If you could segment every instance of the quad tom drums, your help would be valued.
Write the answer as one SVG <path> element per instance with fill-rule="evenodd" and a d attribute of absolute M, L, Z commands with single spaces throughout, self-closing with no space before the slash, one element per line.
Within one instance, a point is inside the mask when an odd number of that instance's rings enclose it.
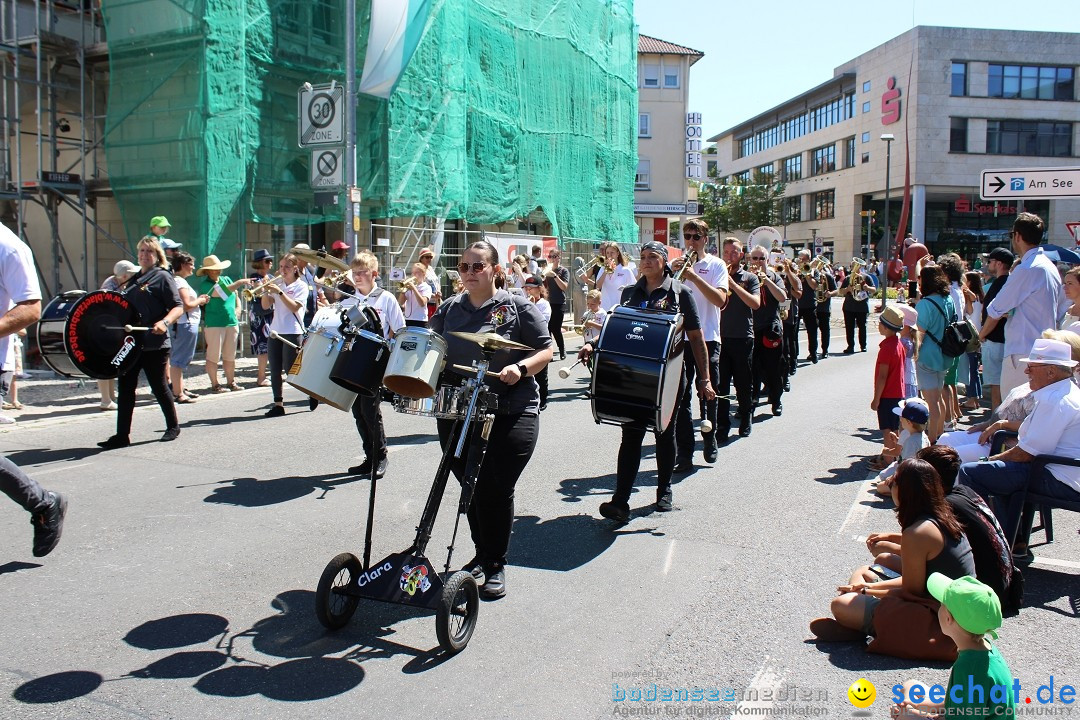
<path fill-rule="evenodd" d="M 666 430 L 673 417 L 677 403 L 683 364 L 681 356 L 683 336 L 683 315 L 644 309 L 617 307 L 606 319 L 593 356 L 594 362 L 591 390 L 592 411 L 596 422 L 623 425 L 638 421 L 659 432 Z"/>
<path fill-rule="evenodd" d="M 383 378 L 383 385 L 392 392 L 406 398 L 429 398 L 435 395 L 439 376 L 444 368 L 447 343 L 441 336 L 425 328 L 406 327 L 395 333 L 389 360 Z"/>
<path fill-rule="evenodd" d="M 113 379 L 128 372 L 136 363 L 141 353 L 143 332 L 125 332 L 125 326 L 140 326 L 141 320 L 138 311 L 122 294 L 103 290 L 88 292 L 73 290 L 61 294 L 51 300 L 43 309 L 36 331 L 36 338 L 43 360 L 51 369 L 64 376 L 103 379 Z"/>
<path fill-rule="evenodd" d="M 390 356 L 390 344 L 381 336 L 367 330 L 360 330 L 344 340 L 344 344 L 337 356 L 330 373 L 330 379 L 338 385 L 348 390 L 371 397 L 381 394 L 382 381 Z"/>
<path fill-rule="evenodd" d="M 344 411 L 351 409 L 358 393 L 333 381 L 331 375 L 344 345 L 344 339 L 338 329 L 340 325 L 340 307 L 326 307 L 319 310 L 313 318 L 309 331 L 286 379 L 289 384 L 308 395 L 322 402 Z"/>

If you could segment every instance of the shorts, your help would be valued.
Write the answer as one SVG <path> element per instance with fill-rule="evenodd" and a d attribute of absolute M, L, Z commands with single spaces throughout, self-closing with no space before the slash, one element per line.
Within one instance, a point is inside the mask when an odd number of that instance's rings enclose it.
<path fill-rule="evenodd" d="M 921 363 L 916 363 L 916 370 L 918 385 L 920 391 L 940 391 L 944 385 L 947 371 L 943 370 L 939 371 L 929 369 Z"/>
<path fill-rule="evenodd" d="M 864 608 L 864 613 L 862 630 L 866 635 L 871 636 L 875 635 L 873 624 L 874 616 L 877 608 L 881 601 L 879 597 L 867 594 L 865 595 L 866 601 Z M 872 584 L 880 581 L 878 579 L 867 581 L 867 584 Z"/>
<path fill-rule="evenodd" d="M 198 324 L 178 323 L 170 331 L 172 348 L 169 363 L 171 367 L 186 369 L 194 356 L 198 334 Z"/>
<path fill-rule="evenodd" d="M 877 412 L 879 429 L 883 431 L 895 431 L 899 430 L 900 424 L 900 417 L 892 411 L 899 406 L 900 398 L 882 398 L 879 402 L 879 406 Z"/>
<path fill-rule="evenodd" d="M 216 364 L 220 358 L 229 363 L 235 362 L 237 345 L 238 325 L 223 327 L 204 327 L 204 335 L 206 343 L 206 362 Z"/>
<path fill-rule="evenodd" d="M 946 372 L 944 380 L 944 385 L 955 386 L 957 382 L 957 373 L 960 360 L 959 356 L 952 359 L 949 368 Z"/>
<path fill-rule="evenodd" d="M 10 387 L 15 375 L 14 371 L 2 371 L 0 374 L 0 398 L 7 397 L 10 390 Z"/>
<path fill-rule="evenodd" d="M 984 384 L 991 385 L 1000 385 L 1003 357 L 1004 359 L 1004 343 L 989 341 L 985 341 L 982 345 L 982 357 L 983 379 Z"/>

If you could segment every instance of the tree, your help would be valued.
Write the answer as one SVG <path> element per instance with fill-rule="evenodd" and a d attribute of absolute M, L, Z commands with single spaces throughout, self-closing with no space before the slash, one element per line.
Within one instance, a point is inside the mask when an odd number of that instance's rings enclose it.
<path fill-rule="evenodd" d="M 737 230 L 748 231 L 760 226 L 781 224 L 782 203 L 786 188 L 785 184 L 776 182 L 774 175 L 755 171 L 751 182 L 747 183 L 736 177 L 727 178 L 725 182 L 704 184 L 699 193 L 699 201 L 702 207 L 702 214 L 711 227 L 726 231 Z"/>

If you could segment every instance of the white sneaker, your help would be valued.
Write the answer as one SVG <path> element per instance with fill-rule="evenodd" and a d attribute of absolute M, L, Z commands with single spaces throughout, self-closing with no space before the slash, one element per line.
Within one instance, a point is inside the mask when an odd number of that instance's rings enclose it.
<path fill-rule="evenodd" d="M 16 423 L 16 419 L 8 416 L 0 415 L 0 425 L 5 424 L 12 424 Z"/>
<path fill-rule="evenodd" d="M 111 401 L 106 403 L 104 402 L 100 404 L 100 409 L 104 411 L 112 411 L 118 409 L 117 403 Z"/>

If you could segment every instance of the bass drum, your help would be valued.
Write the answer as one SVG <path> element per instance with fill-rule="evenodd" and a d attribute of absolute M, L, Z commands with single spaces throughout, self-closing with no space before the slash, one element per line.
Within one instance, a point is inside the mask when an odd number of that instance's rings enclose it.
<path fill-rule="evenodd" d="M 681 354 L 683 341 L 683 315 L 620 306 L 614 309 L 605 322 L 593 356 L 594 364 L 590 395 L 593 417 L 597 423 L 624 425 L 634 422 L 644 423 L 646 427 L 663 432 L 672 420 L 677 404 L 683 365 Z"/>
<path fill-rule="evenodd" d="M 36 338 L 42 358 L 49 367 L 58 373 L 70 377 L 105 379 L 114 379 L 130 370 L 138 360 L 142 345 L 142 332 L 125 332 L 124 325 L 141 325 L 140 314 L 121 293 L 100 290 L 87 293 L 80 290 L 72 290 L 53 298 L 44 308 L 36 330 Z"/>

